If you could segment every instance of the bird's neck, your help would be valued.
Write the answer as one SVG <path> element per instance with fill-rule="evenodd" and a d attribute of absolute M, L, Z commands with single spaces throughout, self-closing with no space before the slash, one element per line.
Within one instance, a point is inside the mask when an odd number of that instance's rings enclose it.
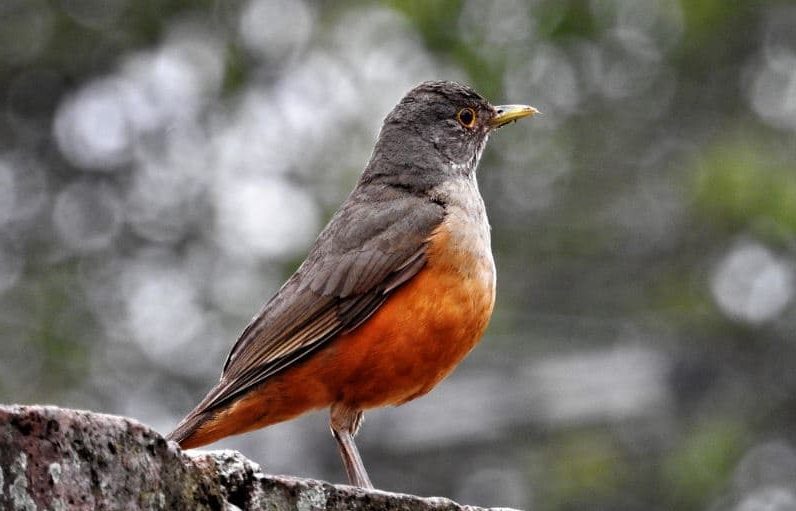
<path fill-rule="evenodd" d="M 476 167 L 481 154 L 482 147 L 467 161 L 455 161 L 442 151 L 434 141 L 402 132 L 391 133 L 383 129 L 370 160 L 360 180 L 362 184 L 381 184 L 405 188 L 416 193 L 425 193 L 452 179 L 474 180 Z M 406 135 L 402 137 L 396 135 Z"/>

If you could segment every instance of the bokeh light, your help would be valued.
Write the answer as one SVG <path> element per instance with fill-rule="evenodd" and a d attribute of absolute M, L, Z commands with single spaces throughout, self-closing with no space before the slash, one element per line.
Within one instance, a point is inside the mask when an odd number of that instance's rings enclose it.
<path fill-rule="evenodd" d="M 76 166 L 92 170 L 112 170 L 128 162 L 132 152 L 135 133 L 125 113 L 124 97 L 128 84 L 121 81 L 104 80 L 92 84 L 78 93 L 60 107 L 55 120 L 55 135 L 62 153 Z"/>
<path fill-rule="evenodd" d="M 58 234 L 65 246 L 78 251 L 91 251 L 107 248 L 121 229 L 122 215 L 121 201 L 113 191 L 105 187 L 94 186 L 86 182 L 78 182 L 65 188 L 57 195 L 53 209 L 53 223 Z"/>
<path fill-rule="evenodd" d="M 0 232 L 5 231 L 11 233 L 18 232 L 36 222 L 37 216 L 46 205 L 48 197 L 48 183 L 47 174 L 41 162 L 37 161 L 34 155 L 28 155 L 17 152 L 0 155 Z"/>
<path fill-rule="evenodd" d="M 728 316 L 752 323 L 760 323 L 771 319 L 783 311 L 793 297 L 794 275 L 790 264 L 776 257 L 763 246 L 750 242 L 737 244 L 719 263 L 712 278 L 711 287 L 716 302 Z"/>
<path fill-rule="evenodd" d="M 796 129 L 796 31 L 793 27 L 796 22 L 796 7 L 782 7 L 771 11 L 767 17 L 762 53 L 764 58 L 756 58 L 750 63 L 752 78 L 749 94 L 750 103 L 755 112 L 765 121 L 777 127 L 792 130 Z"/>
<path fill-rule="evenodd" d="M 298 250 L 311 242 L 318 230 L 318 215 L 313 201 L 305 192 L 278 179 L 257 178 L 249 180 L 240 179 L 225 186 L 219 187 L 217 210 L 217 236 L 219 245 L 226 251 L 238 256 L 250 255 L 257 256 L 283 257 L 294 254 Z M 288 216 L 287 211 L 294 211 Z"/>
<path fill-rule="evenodd" d="M 128 320 L 127 329 L 151 359 L 157 361 L 175 357 L 205 329 L 206 318 L 198 299 L 198 290 L 196 284 L 178 263 L 153 254 L 154 255 L 130 261 L 120 277 L 119 289 L 124 290 L 125 295 L 126 316 Z"/>
<path fill-rule="evenodd" d="M 272 0 L 251 0 L 241 9 L 239 21 L 239 30 L 241 39 L 246 49 L 266 60 L 271 64 L 277 64 L 299 53 L 304 49 L 312 35 L 315 21 L 315 14 L 304 1 Z"/>
<path fill-rule="evenodd" d="M 11 288 L 19 281 L 24 265 L 24 260 L 21 255 L 15 252 L 4 244 L 0 246 L 0 294 Z"/>

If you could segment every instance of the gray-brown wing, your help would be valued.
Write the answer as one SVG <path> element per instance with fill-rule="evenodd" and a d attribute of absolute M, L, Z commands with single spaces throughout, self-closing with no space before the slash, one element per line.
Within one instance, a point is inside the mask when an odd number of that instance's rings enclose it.
<path fill-rule="evenodd" d="M 230 401 L 285 368 L 297 362 L 340 334 L 354 329 L 376 311 L 392 291 L 415 275 L 425 263 L 425 248 L 429 237 L 443 219 L 445 208 L 425 198 L 407 194 L 391 188 L 357 189 L 338 211 L 313 245 L 306 260 L 244 331 L 230 352 L 220 381 L 197 408 L 196 412 L 206 411 Z"/>

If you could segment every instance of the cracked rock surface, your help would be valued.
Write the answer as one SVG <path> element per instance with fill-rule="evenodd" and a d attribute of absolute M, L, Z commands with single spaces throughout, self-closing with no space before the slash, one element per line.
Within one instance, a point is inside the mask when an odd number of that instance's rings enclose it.
<path fill-rule="evenodd" d="M 424 498 L 408 495 L 365 490 L 313 480 L 264 474 L 258 465 L 234 451 L 221 451 L 185 453 L 147 426 L 127 418 L 47 406 L 0 406 L 0 510 L 164 509 L 304 511 L 327 510 L 451 510 L 476 510 L 481 508 L 460 505 L 444 498 Z"/>

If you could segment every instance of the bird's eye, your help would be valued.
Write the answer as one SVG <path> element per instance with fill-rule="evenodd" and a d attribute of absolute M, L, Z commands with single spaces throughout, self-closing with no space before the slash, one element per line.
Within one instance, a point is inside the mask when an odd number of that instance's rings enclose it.
<path fill-rule="evenodd" d="M 475 111 L 470 108 L 462 108 L 457 114 L 457 119 L 459 123 L 463 126 L 467 128 L 471 128 L 475 126 L 476 121 L 477 117 Z"/>

